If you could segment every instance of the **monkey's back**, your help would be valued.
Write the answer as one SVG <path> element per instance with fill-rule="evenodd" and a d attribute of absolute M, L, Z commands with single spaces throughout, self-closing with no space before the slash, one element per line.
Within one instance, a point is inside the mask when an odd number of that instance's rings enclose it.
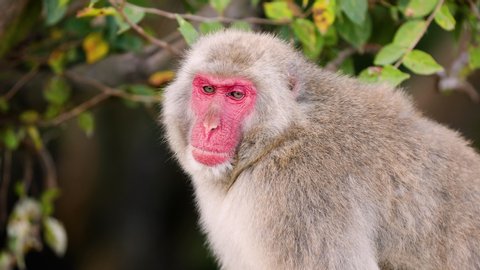
<path fill-rule="evenodd" d="M 376 246 L 375 254 L 385 267 L 415 269 L 480 269 L 480 157 L 457 133 L 423 117 L 401 91 L 382 86 L 364 85 L 355 80 L 318 71 L 314 79 L 305 85 L 298 98 L 307 120 L 288 132 L 295 134 L 294 143 L 278 148 L 270 156 L 263 179 L 285 179 L 285 182 L 272 180 L 275 185 L 287 185 L 286 189 L 291 189 L 290 196 L 302 197 L 303 205 L 290 205 L 288 197 L 276 204 L 285 206 L 285 212 L 301 207 L 305 217 L 316 216 L 315 220 L 305 221 L 305 226 L 336 226 L 340 234 L 351 222 L 358 222 L 359 231 L 366 229 L 366 235 Z M 354 245 L 355 239 L 345 239 L 346 243 Z M 361 213 L 356 213 L 353 206 L 360 206 Z M 328 220 L 336 220 L 338 224 L 328 224 Z M 344 223 L 337 221 L 345 215 Z M 355 220 L 348 219 L 353 213 Z M 305 240 L 306 246 L 313 243 Z M 314 179 L 310 175 L 321 175 Z M 271 175 L 273 170 L 279 175 Z M 313 236 L 319 239 L 326 236 Z"/>

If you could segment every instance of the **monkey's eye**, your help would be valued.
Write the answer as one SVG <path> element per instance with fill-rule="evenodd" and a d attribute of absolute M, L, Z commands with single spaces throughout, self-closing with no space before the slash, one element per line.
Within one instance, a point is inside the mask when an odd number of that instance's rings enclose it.
<path fill-rule="evenodd" d="M 211 94 L 215 92 L 215 88 L 213 86 L 207 85 L 205 86 L 203 86 L 203 91 L 206 93 Z"/>
<path fill-rule="evenodd" d="M 232 91 L 227 94 L 227 95 L 236 100 L 241 100 L 246 95 L 242 92 L 238 91 Z"/>

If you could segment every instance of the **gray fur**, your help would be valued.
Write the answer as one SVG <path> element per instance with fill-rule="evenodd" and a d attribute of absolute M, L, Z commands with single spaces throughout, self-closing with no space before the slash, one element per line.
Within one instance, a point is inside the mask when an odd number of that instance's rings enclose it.
<path fill-rule="evenodd" d="M 365 85 L 354 79 L 323 71 L 308 62 L 287 44 L 270 35 L 230 31 L 225 31 L 201 38 L 188 53 L 175 81 L 166 89 L 163 116 L 167 138 L 175 155 L 185 170 L 192 177 L 203 229 L 222 269 L 414 269 L 480 269 L 480 157 L 457 133 L 421 116 L 403 92 L 384 85 Z M 191 81 L 197 72 L 223 76 L 240 76 L 253 81 L 258 92 L 255 110 L 243 125 L 243 137 L 237 148 L 236 157 L 231 163 L 212 168 L 196 163 L 191 157 L 189 146 L 190 131 L 194 117 L 190 107 Z"/>

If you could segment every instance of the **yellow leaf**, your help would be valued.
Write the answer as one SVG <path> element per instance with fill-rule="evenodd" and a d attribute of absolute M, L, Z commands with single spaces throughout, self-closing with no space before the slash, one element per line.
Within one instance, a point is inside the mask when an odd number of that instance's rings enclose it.
<path fill-rule="evenodd" d="M 100 33 L 90 33 L 83 41 L 82 46 L 86 54 L 87 59 L 87 63 L 91 64 L 101 59 L 107 54 L 109 50 L 109 46 L 107 42 L 105 41 Z"/>
<path fill-rule="evenodd" d="M 112 7 L 96 8 L 91 7 L 87 7 L 83 9 L 78 11 L 76 15 L 77 18 L 84 17 L 93 17 L 109 15 L 115 15 L 117 14 L 116 10 Z"/>
<path fill-rule="evenodd" d="M 172 80 L 175 74 L 173 71 L 158 71 L 149 76 L 148 83 L 153 86 L 158 87 Z"/>
<path fill-rule="evenodd" d="M 335 0 L 316 0 L 313 6 L 312 13 L 313 11 L 313 17 L 315 24 L 321 33 L 324 35 L 333 23 L 335 19 L 335 11 L 336 5 Z"/>

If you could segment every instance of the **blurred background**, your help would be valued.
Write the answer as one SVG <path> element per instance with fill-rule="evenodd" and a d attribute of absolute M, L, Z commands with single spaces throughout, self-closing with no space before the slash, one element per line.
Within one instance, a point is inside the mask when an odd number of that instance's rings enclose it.
<path fill-rule="evenodd" d="M 17 253 L 24 254 L 26 269 L 124 270 L 137 269 L 217 269 L 198 225 L 192 186 L 168 150 L 159 121 L 161 90 L 172 77 L 190 37 L 177 29 L 182 20 L 149 14 L 135 18 L 135 8 L 126 13 L 129 21 L 141 26 L 147 33 L 142 35 L 126 26 L 126 32 L 119 35 L 121 12 L 111 8 L 115 1 L 57 0 L 0 0 L 0 100 L 1 170 L 0 202 L 2 221 L 0 249 L 6 254 L 10 251 L 16 261 L 4 265 L 19 267 Z M 380 47 L 392 40 L 397 28 L 410 19 L 402 5 L 408 5 L 409 1 L 365 1 L 374 31 L 360 46 L 342 35 L 312 57 L 298 31 L 289 29 L 291 21 L 280 22 L 259 1 L 237 0 L 228 1 L 172 0 L 134 0 L 127 3 L 180 14 L 191 13 L 206 17 L 234 18 L 255 17 L 273 22 L 246 25 L 254 30 L 272 31 L 291 41 L 311 59 L 325 67 L 349 48 L 347 64 L 332 68 L 351 75 L 357 75 L 371 66 Z M 468 83 L 467 90 L 451 88 L 446 91 L 438 85 L 446 75 L 441 72 L 428 76 L 413 76 L 401 85 L 412 97 L 416 105 L 425 115 L 460 132 L 478 148 L 480 144 L 480 108 L 475 89 L 480 89 L 480 73 L 472 69 L 458 77 Z M 51 216 L 63 223 L 68 238 L 66 252 L 62 257 L 41 232 L 49 230 L 41 226 L 34 234 L 43 242 L 41 251 L 35 244 L 26 244 L 25 251 L 16 251 L 8 231 L 17 202 L 23 197 L 41 198 L 45 191 L 56 188 L 60 191 L 51 214 L 42 203 L 42 217 Z M 475 27 L 464 26 L 479 19 L 472 8 L 478 9 L 478 1 L 446 1 L 455 9 L 456 35 L 433 23 L 415 47 L 429 52 L 448 74 L 459 61 L 459 55 L 477 42 Z M 311 18 L 313 5 L 319 1 L 284 1 L 295 18 Z M 394 7 L 398 9 L 397 21 L 389 15 Z M 337 11 L 338 21 L 349 12 Z M 419 17 L 427 19 L 434 9 Z M 199 30 L 199 22 L 191 21 L 193 26 Z M 159 45 L 158 40 L 168 42 L 168 46 Z M 320 38 L 319 29 L 312 34 Z M 15 183 L 21 183 L 23 194 Z M 110 17 L 98 12 L 113 13 Z M 221 21 L 226 27 L 232 22 Z M 433 6 L 443 4 L 435 0 Z M 410 72 L 404 66 L 401 72 Z"/>

